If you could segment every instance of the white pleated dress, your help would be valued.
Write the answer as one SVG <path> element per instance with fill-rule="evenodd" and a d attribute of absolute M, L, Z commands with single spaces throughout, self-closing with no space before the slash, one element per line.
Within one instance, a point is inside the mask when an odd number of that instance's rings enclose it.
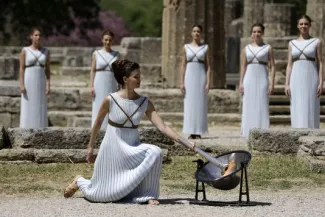
<path fill-rule="evenodd" d="M 106 133 L 101 144 L 97 158 L 95 162 L 93 175 L 91 179 L 79 178 L 76 183 L 86 199 L 95 202 L 105 202 L 126 201 L 138 203 L 144 203 L 151 199 L 157 199 L 159 196 L 159 182 L 162 163 L 162 154 L 160 148 L 149 144 L 141 144 L 139 137 L 138 130 L 130 128 L 120 128 L 109 124 L 107 128 Z M 117 104 L 117 102 L 131 119 L 134 125 L 138 125 L 142 116 L 146 111 L 148 103 L 148 99 L 142 96 L 136 100 L 128 100 L 120 97 L 117 93 L 113 93 L 112 96 L 116 101 L 110 99 L 110 105 L 109 120 L 115 123 L 123 124 L 127 120 L 124 126 L 131 127 L 132 124 Z"/>
<path fill-rule="evenodd" d="M 34 50 L 29 47 L 24 47 L 25 53 L 25 62 L 24 83 L 26 91 L 26 94 L 21 94 L 21 100 L 20 123 L 20 128 L 40 128 L 48 126 L 47 105 L 46 88 L 46 79 L 45 68 L 46 60 L 48 53 L 47 49 L 43 48 L 40 50 Z"/>
<path fill-rule="evenodd" d="M 269 45 L 265 45 L 260 47 L 258 46 L 247 45 L 245 49 L 247 62 L 247 66 L 243 82 L 244 89 L 242 110 L 242 116 L 241 133 L 243 137 L 248 137 L 249 131 L 253 128 L 260 128 L 265 129 L 269 128 L 269 101 L 268 88 L 269 84 L 268 77 L 267 65 L 268 61 L 268 55 Z"/>
<path fill-rule="evenodd" d="M 113 93 L 117 91 L 117 82 L 112 71 L 111 64 L 119 58 L 119 52 L 115 51 L 107 52 L 104 50 L 97 50 L 93 53 L 96 59 L 96 71 L 94 81 L 95 97 L 93 98 L 92 109 L 92 121 L 91 126 L 93 126 L 98 114 L 100 106 L 105 98 L 108 94 Z M 108 122 L 108 116 L 106 116 L 101 126 L 100 130 L 105 130 L 107 126 Z"/>
<path fill-rule="evenodd" d="M 206 84 L 207 79 L 205 63 L 204 64 L 205 58 L 207 53 L 208 45 L 204 44 L 200 46 L 192 46 L 191 44 L 187 44 L 183 47 L 185 48 L 187 64 L 186 63 L 185 79 L 184 84 L 185 88 L 184 105 L 184 114 L 183 129 L 183 133 L 188 134 L 202 135 L 203 134 L 208 133 L 208 128 L 207 115 L 208 109 L 207 96 L 204 91 Z"/>
<path fill-rule="evenodd" d="M 290 78 L 291 104 L 290 110 L 291 112 L 291 126 L 294 128 L 319 128 L 320 116 L 320 101 L 317 95 L 317 89 L 319 84 L 318 69 L 316 62 L 316 58 L 317 44 L 319 43 L 319 39 L 315 38 L 312 38 L 307 40 L 294 40 L 290 41 L 290 45 L 292 50 L 293 66 Z"/>

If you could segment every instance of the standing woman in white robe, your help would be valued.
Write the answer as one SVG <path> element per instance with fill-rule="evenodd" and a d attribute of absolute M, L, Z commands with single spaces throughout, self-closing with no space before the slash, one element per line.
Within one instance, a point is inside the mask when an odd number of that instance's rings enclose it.
<path fill-rule="evenodd" d="M 86 179 L 78 175 L 64 191 L 64 197 L 70 197 L 79 189 L 83 194 L 86 199 L 96 202 L 104 202 L 127 201 L 137 203 L 158 204 L 159 190 L 159 182 L 162 163 L 162 154 L 160 148 L 150 144 L 141 143 L 137 128 L 144 113 L 148 118 L 160 131 L 173 140 L 177 142 L 181 141 L 179 135 L 169 127 L 165 125 L 157 113 L 153 105 L 149 99 L 136 93 L 135 89 L 140 87 L 141 77 L 140 66 L 136 63 L 125 60 L 117 60 L 112 65 L 115 77 L 122 89 L 108 96 L 103 100 L 92 131 L 86 159 L 90 163 L 94 162 L 93 155 L 95 140 L 103 120 L 108 113 L 109 117 L 109 124 L 102 142 L 95 162 L 93 175 L 91 179 Z"/>
<path fill-rule="evenodd" d="M 20 128 L 39 128 L 48 126 L 47 103 L 47 96 L 50 91 L 50 56 L 49 52 L 46 48 L 42 47 L 40 42 L 41 38 L 41 30 L 38 28 L 33 28 L 30 34 L 31 45 L 22 49 L 20 56 L 20 80 L 21 100 L 20 123 Z"/>
<path fill-rule="evenodd" d="M 102 34 L 102 40 L 103 48 L 94 52 L 92 58 L 92 62 L 90 75 L 91 93 L 93 99 L 92 108 L 92 121 L 91 126 L 93 126 L 95 122 L 100 106 L 105 97 L 106 97 L 111 93 L 117 92 L 117 82 L 114 76 L 112 69 L 112 63 L 119 58 L 119 52 L 115 51 L 111 48 L 114 38 L 114 34 L 109 31 L 104 31 Z M 106 116 L 101 126 L 101 130 L 105 130 L 107 126 L 108 122 L 108 117 Z"/>
<path fill-rule="evenodd" d="M 240 83 L 239 90 L 243 95 L 242 118 L 241 134 L 245 137 L 248 137 L 250 129 L 255 128 L 260 128 L 265 129 L 269 128 L 269 95 L 271 95 L 274 89 L 274 80 L 275 76 L 274 63 L 274 58 L 272 48 L 270 45 L 264 43 L 262 38 L 264 31 L 264 26 L 261 24 L 254 24 L 251 28 L 251 37 L 254 41 L 245 47 L 242 52 L 241 62 L 242 62 L 240 74 Z M 269 65 L 269 70 L 271 74 L 270 79 L 270 83 L 269 85 L 268 66 Z"/>
<path fill-rule="evenodd" d="M 298 38 L 289 42 L 288 51 L 288 63 L 286 73 L 286 84 L 285 91 L 286 95 L 290 97 L 291 103 L 290 111 L 291 113 L 291 127 L 296 128 L 319 128 L 320 116 L 320 100 L 319 98 L 322 93 L 323 87 L 323 82 L 322 49 L 322 42 L 317 38 L 310 37 L 309 31 L 311 24 L 311 17 L 304 15 L 297 19 L 297 27 L 299 30 L 300 34 Z"/>
<path fill-rule="evenodd" d="M 208 133 L 208 122 L 207 118 L 208 108 L 208 99 L 207 95 L 209 91 L 210 81 L 210 58 L 208 44 L 201 44 L 201 37 L 202 27 L 199 25 L 194 25 L 191 32 L 192 38 L 192 42 L 189 44 L 185 44 L 182 53 L 182 65 L 180 79 L 180 89 L 184 95 L 184 110 L 183 133 L 190 135 L 188 139 L 200 139 L 202 134 Z"/>

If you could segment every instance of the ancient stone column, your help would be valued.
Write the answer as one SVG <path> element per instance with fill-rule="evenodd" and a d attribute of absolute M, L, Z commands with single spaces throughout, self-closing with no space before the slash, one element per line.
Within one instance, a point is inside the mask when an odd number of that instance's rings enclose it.
<path fill-rule="evenodd" d="M 210 82 L 211 88 L 224 88 L 225 84 L 225 73 L 224 40 L 224 0 L 214 1 L 216 0 L 164 0 L 163 21 L 162 46 L 162 74 L 166 80 L 167 86 L 172 88 L 179 87 L 179 80 L 181 61 L 181 52 L 185 43 L 190 43 L 192 26 L 196 24 L 202 25 L 203 29 L 203 41 L 209 45 L 211 57 L 211 77 Z"/>
<path fill-rule="evenodd" d="M 264 35 L 267 37 L 278 37 L 287 36 L 291 35 L 292 31 L 292 24 L 291 24 L 294 5 L 292 4 L 275 4 L 271 3 L 269 4 L 265 4 L 264 7 L 264 21 L 265 31 Z"/>
<path fill-rule="evenodd" d="M 225 13 L 224 19 L 225 31 L 225 35 L 227 36 L 231 35 L 231 22 L 235 19 L 237 19 L 240 15 L 240 0 L 225 0 Z"/>
<path fill-rule="evenodd" d="M 264 9 L 264 5 L 266 1 L 267 0 L 244 0 L 244 23 L 243 32 L 244 32 L 243 36 L 246 37 L 250 36 L 250 34 L 251 26 L 255 23 L 263 23 L 263 21 L 264 15 L 263 17 Z"/>
<path fill-rule="evenodd" d="M 320 38 L 323 42 L 322 54 L 323 63 L 325 59 L 325 44 L 324 40 L 325 32 L 325 4 L 324 0 L 308 0 L 307 3 L 307 12 L 306 14 L 310 16 L 312 20 L 311 32 L 311 36 Z M 324 67 L 323 69 L 323 73 L 325 71 Z"/>
<path fill-rule="evenodd" d="M 311 35 L 313 35 L 315 37 L 323 38 L 325 35 L 325 4 L 324 0 L 308 0 L 307 5 L 307 12 L 306 14 L 310 16 L 313 21 L 312 24 L 311 31 Z"/>

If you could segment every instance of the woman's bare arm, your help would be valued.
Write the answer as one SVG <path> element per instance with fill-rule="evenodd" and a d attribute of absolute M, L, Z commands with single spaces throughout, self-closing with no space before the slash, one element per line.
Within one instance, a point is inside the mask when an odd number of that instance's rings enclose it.
<path fill-rule="evenodd" d="M 20 63 L 19 72 L 20 84 L 20 88 L 22 94 L 26 93 L 24 81 L 24 77 L 25 65 L 25 56 L 26 54 L 24 49 L 23 48 L 20 54 Z"/>
<path fill-rule="evenodd" d="M 241 93 L 244 93 L 243 81 L 246 71 L 247 67 L 246 50 L 247 49 L 243 48 L 241 54 L 241 61 L 240 76 L 240 80 L 239 89 Z"/>
<path fill-rule="evenodd" d="M 274 55 L 273 50 L 271 46 L 269 46 L 269 53 L 268 57 L 270 65 L 270 79 L 269 92 L 270 96 L 273 92 L 274 88 L 275 72 L 275 66 Z"/>
<path fill-rule="evenodd" d="M 182 92 L 184 94 L 186 90 L 185 89 L 184 82 L 185 78 L 186 64 L 186 52 L 184 46 L 181 53 L 181 60 L 182 58 L 181 62 L 180 77 L 180 89 Z"/>
<path fill-rule="evenodd" d="M 285 93 L 288 97 L 289 96 L 291 95 L 290 88 L 290 79 L 293 63 L 292 56 L 291 52 L 292 54 L 292 50 L 290 44 L 290 43 L 289 41 L 288 48 L 288 61 L 286 69 L 286 80 L 285 85 L 286 85 L 285 89 Z"/>
<path fill-rule="evenodd" d="M 207 77 L 205 89 L 205 93 L 207 94 L 209 90 L 210 86 L 211 71 L 210 56 L 210 52 L 208 47 L 207 52 L 205 59 L 205 63 L 207 75 Z"/>

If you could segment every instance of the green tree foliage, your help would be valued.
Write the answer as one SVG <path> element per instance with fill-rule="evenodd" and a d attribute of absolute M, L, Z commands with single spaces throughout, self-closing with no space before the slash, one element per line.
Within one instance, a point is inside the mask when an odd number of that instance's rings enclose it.
<path fill-rule="evenodd" d="M 8 43 L 9 40 L 14 38 L 19 41 L 20 45 L 24 40 L 26 35 L 32 27 L 36 26 L 41 27 L 44 35 L 51 35 L 58 32 L 67 35 L 76 27 L 75 19 L 79 19 L 78 28 L 80 28 L 80 34 L 83 35 L 87 29 L 99 27 L 100 23 L 98 20 L 98 13 L 100 9 L 99 4 L 100 0 L 53 0 L 49 1 L 45 0 L 0 0 L 0 31 L 4 44 Z"/>
<path fill-rule="evenodd" d="M 132 30 L 133 34 L 137 36 L 160 37 L 162 32 L 162 22 L 163 0 L 101 0 L 100 5 L 105 10 L 114 11 L 125 20 L 131 30 Z"/>

